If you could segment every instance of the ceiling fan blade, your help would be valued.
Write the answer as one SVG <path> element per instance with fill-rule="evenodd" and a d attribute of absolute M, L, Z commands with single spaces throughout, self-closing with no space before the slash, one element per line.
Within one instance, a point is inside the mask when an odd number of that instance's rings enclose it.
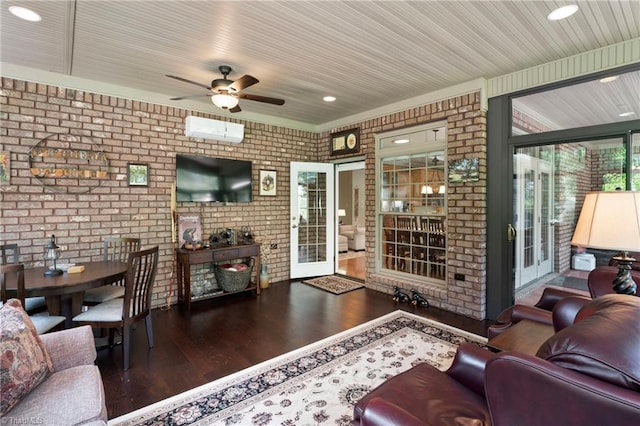
<path fill-rule="evenodd" d="M 262 96 L 240 93 L 236 95 L 240 98 L 261 102 L 277 105 L 282 105 L 286 102 L 282 99 L 280 99 Z"/>
<path fill-rule="evenodd" d="M 240 92 L 244 89 L 253 85 L 259 82 L 259 80 L 252 76 L 248 75 L 245 75 L 240 78 L 234 81 L 229 87 L 230 91 Z"/>
<path fill-rule="evenodd" d="M 211 97 L 209 96 L 213 96 L 209 93 L 210 94 L 201 95 L 203 94 L 197 95 L 193 95 L 185 96 L 170 98 L 170 100 L 181 100 L 185 99 L 196 98 L 206 96 Z"/>
<path fill-rule="evenodd" d="M 238 105 L 235 106 L 235 107 L 229 110 L 232 113 L 240 112 L 241 110 L 240 106 Z"/>
<path fill-rule="evenodd" d="M 171 75 L 166 75 L 166 77 L 172 78 L 180 81 L 196 85 L 205 89 L 210 90 L 211 88 L 210 86 L 196 82 L 180 77 Z"/>

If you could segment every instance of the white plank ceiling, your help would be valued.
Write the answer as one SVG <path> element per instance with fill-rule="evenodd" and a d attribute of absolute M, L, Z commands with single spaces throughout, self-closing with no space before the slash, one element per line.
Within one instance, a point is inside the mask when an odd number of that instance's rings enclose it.
<path fill-rule="evenodd" d="M 205 84 L 220 76 L 217 67 L 225 63 L 233 68 L 230 80 L 248 73 L 261 81 L 245 93 L 286 99 L 285 105 L 277 106 L 246 100 L 239 102 L 243 110 L 236 117 L 251 113 L 287 119 L 316 126 L 396 102 L 480 78 L 490 78 L 640 37 L 640 1 L 572 1 L 580 6 L 578 13 L 563 21 L 550 22 L 545 18 L 552 9 L 568 2 L 558 1 L 163 1 L 66 0 L 36 1 L 2 1 L 0 58 L 3 66 L 11 64 L 161 95 L 168 105 L 185 106 L 187 101 L 168 101 L 173 96 L 204 94 L 199 101 L 200 110 L 221 113 L 197 86 L 167 78 L 167 73 Z M 40 23 L 24 22 L 7 12 L 8 5 L 23 5 L 36 11 L 43 17 Z M 635 90 L 630 99 L 614 101 L 640 104 L 637 86 L 623 88 L 621 97 Z M 321 101 L 326 94 L 338 97 L 332 104 Z M 554 106 L 542 103 L 547 114 Z"/>

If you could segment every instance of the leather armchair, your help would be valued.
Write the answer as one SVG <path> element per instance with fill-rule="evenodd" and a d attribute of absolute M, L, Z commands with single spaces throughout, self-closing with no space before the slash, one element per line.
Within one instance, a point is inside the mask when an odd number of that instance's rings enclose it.
<path fill-rule="evenodd" d="M 535 321 L 550 325 L 553 325 L 553 309 L 559 301 L 569 297 L 573 297 L 582 298 L 588 301 L 588 297 L 583 291 L 570 289 L 561 289 L 553 287 L 546 287 L 539 301 L 533 306 L 516 304 L 506 309 L 498 315 L 494 323 L 488 329 L 488 337 L 493 338 L 506 330 L 521 320 L 526 319 Z"/>
<path fill-rule="evenodd" d="M 591 297 L 595 298 L 602 295 L 614 293 L 613 286 L 613 281 L 618 273 L 619 269 L 616 265 L 616 263 L 613 259 L 609 262 L 611 266 L 601 266 L 597 267 L 589 273 L 588 280 L 588 286 Z M 631 275 L 636 284 L 640 285 L 640 271 L 636 269 L 637 261 L 632 266 Z M 639 258 L 640 258 L 640 254 L 633 254 Z M 636 292 L 636 296 L 640 295 L 640 292 Z"/>
<path fill-rule="evenodd" d="M 601 425 L 636 425 L 640 416 L 640 364 L 636 356 L 640 351 L 640 298 L 623 295 L 612 294 L 588 301 L 582 300 L 583 305 L 572 324 L 558 332 L 544 343 L 535 357 L 515 352 L 493 353 L 470 344 L 461 345 L 450 368 L 445 373 L 425 364 L 421 364 L 388 380 L 361 399 L 355 406 L 353 425 L 523 425 L 559 425 L 578 424 Z M 563 309 L 560 303 L 554 310 Z"/>

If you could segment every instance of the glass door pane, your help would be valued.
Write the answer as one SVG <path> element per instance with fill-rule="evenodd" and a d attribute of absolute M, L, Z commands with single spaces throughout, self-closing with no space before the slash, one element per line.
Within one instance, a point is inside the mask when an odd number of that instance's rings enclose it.
<path fill-rule="evenodd" d="M 329 190 L 334 188 L 334 165 L 323 163 L 301 163 L 291 162 L 291 181 L 290 185 L 291 199 L 290 213 L 291 217 L 291 278 L 333 274 L 334 268 L 334 224 L 333 220 L 335 216 L 333 194 L 329 195 Z"/>
<path fill-rule="evenodd" d="M 622 137 L 612 137 L 606 139 L 541 146 L 518 148 L 514 154 L 514 199 L 512 224 L 516 230 L 514 250 L 515 258 L 513 275 L 516 300 L 547 284 L 552 285 L 586 289 L 586 278 L 589 271 L 573 270 L 571 261 L 574 254 L 584 251 L 593 254 L 599 264 L 606 264 L 613 253 L 585 248 L 571 247 L 571 239 L 586 193 L 595 191 L 626 189 L 626 151 Z"/>

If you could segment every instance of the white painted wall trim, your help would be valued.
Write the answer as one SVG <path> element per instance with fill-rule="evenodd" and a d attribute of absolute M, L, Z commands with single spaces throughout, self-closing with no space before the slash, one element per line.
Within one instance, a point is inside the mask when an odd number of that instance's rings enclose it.
<path fill-rule="evenodd" d="M 316 126 L 309 124 L 287 119 L 242 111 L 238 113 L 230 113 L 218 108 L 204 111 L 202 103 L 189 100 L 175 101 L 169 101 L 172 95 L 141 90 L 126 87 L 57 73 L 40 70 L 9 63 L 0 62 L 1 75 L 8 78 L 39 83 L 76 90 L 148 103 L 163 105 L 175 108 L 215 115 L 223 117 L 228 121 L 243 120 L 311 132 L 317 132 Z"/>
<path fill-rule="evenodd" d="M 480 78 L 422 95 L 357 114 L 319 125 L 317 130 L 320 132 L 325 131 L 334 131 L 341 127 L 353 124 L 383 116 L 392 114 L 428 104 L 449 99 L 471 93 L 480 91 L 481 109 L 486 111 L 488 106 L 487 85 L 487 79 Z"/>
<path fill-rule="evenodd" d="M 585 75 L 640 62 L 640 38 L 636 38 L 627 41 L 611 45 L 519 71 L 494 78 L 488 79 L 488 98 L 494 97 Z"/>

